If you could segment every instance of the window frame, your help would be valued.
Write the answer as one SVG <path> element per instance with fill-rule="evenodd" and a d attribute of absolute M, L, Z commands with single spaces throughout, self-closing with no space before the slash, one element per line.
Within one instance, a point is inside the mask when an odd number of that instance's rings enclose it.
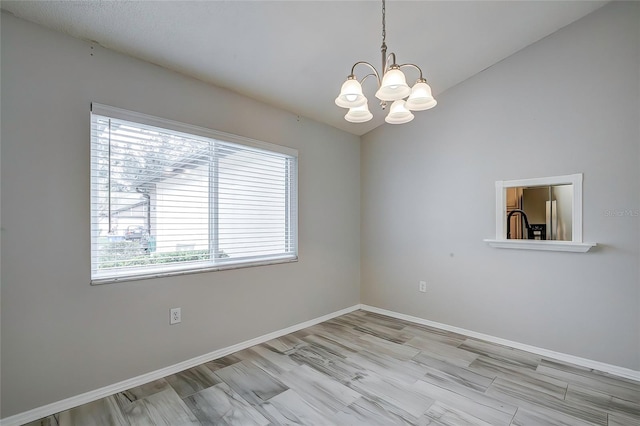
<path fill-rule="evenodd" d="M 496 248 L 572 252 L 585 253 L 598 244 L 590 242 L 583 242 L 583 211 L 582 207 L 583 185 L 583 173 L 539 178 L 500 181 L 495 181 L 496 214 L 495 221 L 496 226 L 495 239 L 487 239 L 483 240 L 490 246 Z M 507 227 L 506 214 L 507 208 L 506 189 L 514 187 L 537 187 L 555 185 L 573 185 L 572 200 L 572 241 L 552 240 L 531 240 L 507 239 Z"/>
<path fill-rule="evenodd" d="M 184 264 L 176 263 L 147 266 L 125 270 L 114 270 L 100 273 L 93 257 L 98 251 L 99 228 L 93 205 L 96 201 L 97 195 L 92 191 L 96 172 L 92 163 L 90 167 L 91 187 L 90 199 L 91 233 L 90 243 L 91 249 L 91 275 L 90 284 L 95 285 L 190 274 L 296 262 L 298 257 L 298 151 L 292 148 L 206 128 L 101 104 L 92 102 L 90 112 L 90 128 L 93 133 L 94 115 L 130 122 L 196 137 L 247 147 L 271 153 L 279 154 L 290 158 L 289 171 L 292 175 L 287 190 L 286 202 L 288 206 L 285 213 L 288 224 L 287 232 L 291 234 L 286 240 L 290 247 L 291 252 L 275 255 L 270 255 L 257 259 L 216 259 L 196 264 Z M 91 155 L 93 155 L 93 134 L 91 134 Z"/>

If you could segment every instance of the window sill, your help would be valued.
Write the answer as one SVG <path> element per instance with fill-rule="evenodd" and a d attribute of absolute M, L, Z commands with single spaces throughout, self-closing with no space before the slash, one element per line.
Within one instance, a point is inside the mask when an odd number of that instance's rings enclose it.
<path fill-rule="evenodd" d="M 298 262 L 298 255 L 284 255 L 260 260 L 235 262 L 231 261 L 217 264 L 198 267 L 180 267 L 180 265 L 174 266 L 142 269 L 137 272 L 131 272 L 119 275 L 118 274 L 93 277 L 90 282 L 91 285 L 111 284 L 112 283 L 143 280 L 148 279 L 169 277 L 200 273 L 221 271 L 279 264 Z"/>
<path fill-rule="evenodd" d="M 584 253 L 596 246 L 596 243 L 584 243 L 569 241 L 548 241 L 526 240 L 505 240 L 485 239 L 484 241 L 490 246 L 496 248 L 535 250 L 552 251 L 575 252 Z"/>

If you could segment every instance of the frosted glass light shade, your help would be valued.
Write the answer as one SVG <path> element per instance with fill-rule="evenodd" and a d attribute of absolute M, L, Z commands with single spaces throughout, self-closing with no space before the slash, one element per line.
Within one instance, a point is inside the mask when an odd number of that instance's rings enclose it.
<path fill-rule="evenodd" d="M 384 74 L 381 85 L 375 96 L 379 99 L 385 101 L 393 101 L 405 98 L 410 94 L 411 90 L 409 86 L 407 85 L 405 75 L 400 69 L 392 68 Z"/>
<path fill-rule="evenodd" d="M 345 120 L 354 123 L 361 123 L 366 122 L 372 119 L 373 117 L 372 113 L 368 110 L 368 102 L 363 105 L 358 107 L 351 108 L 345 116 Z"/>
<path fill-rule="evenodd" d="M 354 78 L 349 78 L 343 83 L 339 96 L 334 100 L 337 106 L 345 108 L 352 108 L 361 106 L 367 103 L 367 99 L 363 94 L 361 84 Z"/>
<path fill-rule="evenodd" d="M 406 102 L 403 100 L 395 100 L 390 107 L 390 111 L 385 120 L 388 124 L 402 124 L 407 123 L 414 119 L 414 115 L 406 108 Z"/>
<path fill-rule="evenodd" d="M 424 82 L 417 82 L 413 87 L 410 95 L 406 102 L 406 107 L 410 110 L 418 111 L 432 108 L 437 105 L 437 101 L 433 98 L 430 86 Z"/>

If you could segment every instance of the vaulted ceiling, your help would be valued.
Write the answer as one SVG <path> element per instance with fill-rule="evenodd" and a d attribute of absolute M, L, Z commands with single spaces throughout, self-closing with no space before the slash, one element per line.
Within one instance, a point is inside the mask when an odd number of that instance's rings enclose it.
<path fill-rule="evenodd" d="M 1 7 L 16 16 L 83 39 L 95 41 L 107 48 L 127 54 L 225 88 L 360 136 L 385 122 L 383 114 L 374 98 L 375 84 L 373 80 L 364 82 L 364 90 L 375 118 L 366 124 L 351 124 L 342 119 L 346 111 L 333 103 L 342 83 L 356 61 L 367 61 L 381 69 L 381 0 L 325 1 L 2 1 Z M 607 1 L 410 1 L 388 0 L 386 6 L 387 46 L 397 55 L 399 63 L 415 63 L 422 68 L 436 98 L 441 93 L 527 46 L 601 7 Z M 410 86 L 418 75 L 410 68 L 406 73 Z M 429 112 L 416 112 L 416 119 Z"/>

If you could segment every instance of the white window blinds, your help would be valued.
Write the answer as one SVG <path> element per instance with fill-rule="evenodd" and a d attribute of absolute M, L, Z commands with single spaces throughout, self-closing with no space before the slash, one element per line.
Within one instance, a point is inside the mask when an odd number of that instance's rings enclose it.
<path fill-rule="evenodd" d="M 91 151 L 92 283 L 99 283 L 290 261 L 297 259 L 297 152 L 292 149 L 93 103 L 91 118 Z"/>

